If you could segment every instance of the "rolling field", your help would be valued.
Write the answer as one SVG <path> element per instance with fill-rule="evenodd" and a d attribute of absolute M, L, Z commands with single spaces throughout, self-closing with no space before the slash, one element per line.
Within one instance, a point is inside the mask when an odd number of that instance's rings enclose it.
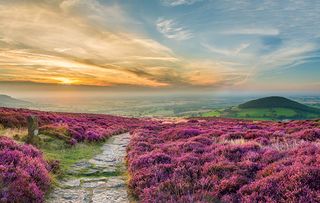
<path fill-rule="evenodd" d="M 128 189 L 131 199 L 138 202 L 243 202 L 318 202 L 320 191 L 318 180 L 320 176 L 320 164 L 318 155 L 320 151 L 320 120 L 307 120 L 283 122 L 246 120 L 222 118 L 166 119 L 141 119 L 102 115 L 59 113 L 35 111 L 24 109 L 18 109 L 0 108 L 1 135 L 0 140 L 0 180 L 5 184 L 0 189 L 0 199 L 4 202 L 45 202 L 50 189 L 57 186 L 58 182 L 67 178 L 77 179 L 80 175 L 67 173 L 78 164 L 98 156 L 99 161 L 105 141 L 112 136 L 130 131 L 131 139 L 127 148 L 127 170 L 124 174 L 128 179 Z M 26 118 L 30 115 L 35 115 L 39 118 L 40 132 L 38 139 L 33 141 L 33 146 L 26 144 Z M 85 174 L 93 178 L 110 178 L 110 173 L 95 171 L 98 175 L 92 174 Z M 118 152 L 104 148 L 104 154 L 113 154 Z M 291 113 L 281 108 L 276 110 L 286 114 Z M 252 112 L 260 116 L 263 112 Z M 116 177 L 123 175 L 113 173 Z M 89 167 L 86 173 L 93 169 Z M 19 190 L 15 185 L 20 185 Z"/>
<path fill-rule="evenodd" d="M 307 112 L 303 112 L 301 111 L 288 108 L 279 108 L 281 107 L 273 108 L 254 108 L 242 109 L 234 107 L 232 108 L 224 109 L 220 109 L 214 110 L 207 112 L 201 114 L 201 117 L 211 117 L 238 118 L 242 119 L 261 120 L 273 120 L 294 119 L 309 119 L 316 118 L 319 116 L 316 114 Z"/>
<path fill-rule="evenodd" d="M 292 120 L 301 120 L 319 118 L 320 114 L 320 109 L 311 106 L 305 105 L 289 99 L 282 97 L 272 96 L 274 97 L 266 97 L 249 101 L 239 105 L 226 108 L 222 109 L 215 109 L 211 111 L 200 114 L 201 117 L 213 117 L 236 118 L 256 120 L 283 120 L 287 119 Z"/>

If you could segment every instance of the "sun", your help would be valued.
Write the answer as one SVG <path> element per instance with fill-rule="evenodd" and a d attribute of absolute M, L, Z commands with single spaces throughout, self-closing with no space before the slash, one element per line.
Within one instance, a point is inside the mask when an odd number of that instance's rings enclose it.
<path fill-rule="evenodd" d="M 73 84 L 77 81 L 69 78 L 63 77 L 57 77 L 59 78 L 53 78 L 60 84 L 62 84 L 69 85 Z"/>

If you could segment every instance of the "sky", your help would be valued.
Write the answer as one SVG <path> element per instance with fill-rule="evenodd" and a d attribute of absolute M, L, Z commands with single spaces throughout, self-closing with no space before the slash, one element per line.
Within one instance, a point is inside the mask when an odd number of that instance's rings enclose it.
<path fill-rule="evenodd" d="M 0 92 L 21 91 L 35 91 L 42 89 L 76 88 L 90 91 L 90 88 L 114 90 L 126 89 L 132 91 L 144 89 L 155 90 L 183 90 L 198 91 L 202 90 L 219 91 L 302 91 L 320 92 L 320 0 L 285 0 L 281 1 L 233 0 L 0 0 Z"/>

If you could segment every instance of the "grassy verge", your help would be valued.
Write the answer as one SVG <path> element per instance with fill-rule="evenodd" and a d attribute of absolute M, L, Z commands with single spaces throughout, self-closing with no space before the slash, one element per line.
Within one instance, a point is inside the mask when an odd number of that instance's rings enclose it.
<path fill-rule="evenodd" d="M 48 136 L 44 135 L 39 135 L 41 138 L 41 140 L 37 147 L 42 151 L 44 155 L 47 160 L 58 160 L 60 163 L 60 172 L 54 178 L 61 178 L 65 176 L 67 171 L 69 170 L 72 165 L 78 162 L 83 160 L 87 160 L 98 154 L 102 152 L 101 148 L 104 143 L 99 142 L 97 143 L 79 143 L 75 146 L 71 146 L 63 140 Z M 23 142 L 23 138 L 27 135 L 27 129 L 4 128 L 0 126 L 0 135 L 16 139 L 17 138 L 19 142 Z"/>
<path fill-rule="evenodd" d="M 43 152 L 47 160 L 58 160 L 60 163 L 60 173 L 57 174 L 55 178 L 62 178 L 66 176 L 66 172 L 72 167 L 72 165 L 82 160 L 87 160 L 98 154 L 102 152 L 101 147 L 104 143 L 79 143 L 75 146 L 71 146 L 67 144 L 62 140 L 57 139 L 43 135 L 40 135 L 43 139 L 40 145 L 39 144 L 39 149 Z"/>
<path fill-rule="evenodd" d="M 0 125 L 0 135 L 3 136 L 9 137 L 12 138 L 21 138 L 25 136 L 26 134 L 27 136 L 27 129 L 23 128 L 5 128 Z"/>

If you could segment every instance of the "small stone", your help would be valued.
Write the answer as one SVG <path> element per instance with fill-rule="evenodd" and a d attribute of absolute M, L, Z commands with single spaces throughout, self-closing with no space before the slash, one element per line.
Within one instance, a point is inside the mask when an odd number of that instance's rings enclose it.
<path fill-rule="evenodd" d="M 105 189 L 107 190 L 96 189 L 93 191 L 92 202 L 95 203 L 105 202 L 112 203 L 124 203 L 129 202 L 127 192 L 125 188 L 118 188 L 116 189 Z"/>
<path fill-rule="evenodd" d="M 66 181 L 61 183 L 62 187 L 76 187 L 80 186 L 80 179 L 70 179 L 72 180 L 68 180 Z"/>
<path fill-rule="evenodd" d="M 121 187 L 125 187 L 125 181 L 119 177 L 110 177 L 109 179 L 108 177 L 107 186 L 107 187 L 114 188 Z"/>
<path fill-rule="evenodd" d="M 106 187 L 106 182 L 100 181 L 95 182 L 95 181 L 93 182 L 86 182 L 82 184 L 82 187 L 87 188 L 97 188 Z"/>
<path fill-rule="evenodd" d="M 50 203 L 54 203 L 58 202 L 60 203 L 73 202 L 84 202 L 85 195 L 86 195 L 84 190 L 72 189 L 59 189 L 57 190 L 51 194 L 51 198 L 47 201 Z"/>
<path fill-rule="evenodd" d="M 121 176 L 116 176 L 112 177 L 92 177 L 72 179 L 61 182 L 62 188 L 57 188 L 50 194 L 49 203 L 100 203 L 104 202 L 111 203 L 124 203 L 129 202 L 126 187 L 126 183 Z M 126 145 L 128 144 L 130 135 L 127 133 L 114 136 L 109 140 L 109 142 L 102 147 L 103 152 L 90 160 L 76 163 L 69 172 L 71 175 L 91 175 L 107 173 L 111 174 L 120 171 L 124 168 L 124 158 L 126 154 Z"/>
<path fill-rule="evenodd" d="M 100 173 L 99 172 L 99 170 L 95 169 L 91 169 L 91 168 L 83 172 L 82 173 L 82 174 L 87 175 L 92 175 Z"/>
<path fill-rule="evenodd" d="M 109 178 L 104 177 L 90 178 L 92 177 L 88 178 L 82 178 L 81 181 L 83 183 L 87 182 L 102 181 L 106 182 L 108 179 Z"/>

